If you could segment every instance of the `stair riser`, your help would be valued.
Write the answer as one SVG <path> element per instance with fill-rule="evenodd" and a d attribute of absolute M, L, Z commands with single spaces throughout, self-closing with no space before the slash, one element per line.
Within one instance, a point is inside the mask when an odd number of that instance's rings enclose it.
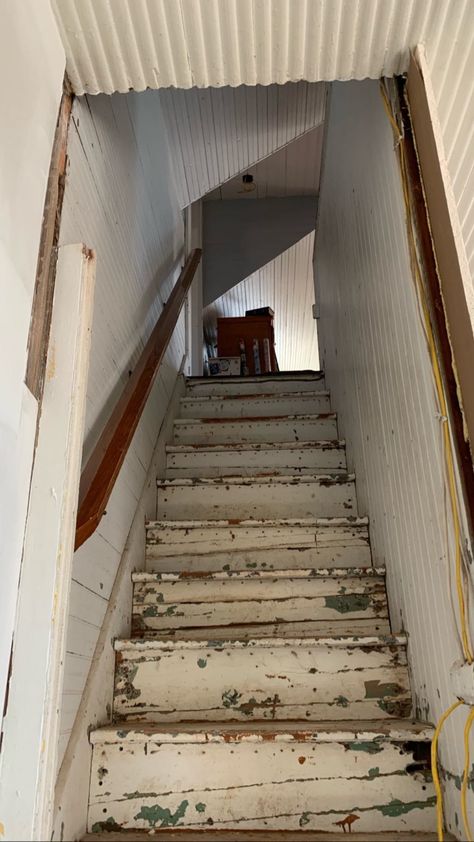
<path fill-rule="evenodd" d="M 401 647 L 333 647 L 322 643 L 307 645 L 302 641 L 293 641 L 273 647 L 269 640 L 266 647 L 249 645 L 201 646 L 197 648 L 136 648 L 118 654 L 114 710 L 116 716 L 159 722 L 203 721 L 251 721 L 255 719 L 298 719 L 317 720 L 384 718 L 389 715 L 399 716 L 410 714 L 409 686 L 405 649 Z"/>
<path fill-rule="evenodd" d="M 236 476 L 279 475 L 302 475 L 346 470 L 345 448 L 333 446 L 295 449 L 276 448 L 253 450 L 234 450 L 231 445 L 226 451 L 206 450 L 197 449 L 191 452 L 167 453 L 167 478 Z"/>
<path fill-rule="evenodd" d="M 435 824 L 433 786 L 420 774 L 407 773 L 407 768 L 413 761 L 413 754 L 396 744 L 385 743 L 315 744 L 297 739 L 291 742 L 240 742 L 170 745 L 157 742 L 94 745 L 88 830 L 100 831 L 106 822 L 125 828 L 151 830 L 169 826 L 194 828 L 209 827 L 209 818 L 214 829 L 270 829 L 337 831 L 348 816 L 354 816 L 353 827 L 361 834 L 400 830 L 431 831 Z"/>
<path fill-rule="evenodd" d="M 350 633 L 351 623 L 370 618 L 374 621 L 388 618 L 387 602 L 383 580 L 346 578 L 342 579 L 249 579 L 239 581 L 232 579 L 221 581 L 190 579 L 174 582 L 136 583 L 134 589 L 133 622 L 136 629 L 147 630 L 184 629 L 188 627 L 221 627 L 221 634 L 226 635 L 226 626 L 253 624 L 274 624 L 276 618 L 281 622 L 315 621 L 323 631 L 327 623 L 336 628 L 338 622 L 344 622 Z"/>
<path fill-rule="evenodd" d="M 158 630 L 144 626 L 141 616 L 133 616 L 132 621 L 132 633 L 134 637 L 145 639 L 162 640 L 191 640 L 202 641 L 205 637 L 206 641 L 247 641 L 256 639 L 275 638 L 315 638 L 351 635 L 363 636 L 368 635 L 390 635 L 390 624 L 388 619 L 378 618 L 361 619 L 357 620 L 349 619 L 333 621 L 314 621 L 292 622 L 286 621 L 281 623 L 271 622 L 264 624 L 251 623 L 244 625 L 240 625 L 209 627 L 190 627 L 174 629 Z"/>
<path fill-rule="evenodd" d="M 208 570 L 212 572 L 224 569 L 240 570 L 260 568 L 272 570 L 294 568 L 364 567 L 372 565 L 367 526 L 279 526 L 232 526 L 168 528 L 164 525 L 149 528 L 147 532 L 147 570 L 151 572 Z"/>
<path fill-rule="evenodd" d="M 291 419 L 273 420 L 223 421 L 205 420 L 197 422 L 188 422 L 184 419 L 176 421 L 174 425 L 174 439 L 176 444 L 210 444 L 256 442 L 286 442 L 303 441 L 334 440 L 338 438 L 336 418 L 332 415 L 311 419 L 297 418 Z"/>
<path fill-rule="evenodd" d="M 259 418 L 303 414 L 327 413 L 331 411 L 329 395 L 325 394 L 318 395 L 309 392 L 307 396 L 299 394 L 272 397 L 256 395 L 239 398 L 235 397 L 211 398 L 201 398 L 197 399 L 183 398 L 180 403 L 180 417 L 185 418 Z"/>
<path fill-rule="evenodd" d="M 181 518 L 212 519 L 232 518 L 241 519 L 283 517 L 339 517 L 357 514 L 357 507 L 354 481 L 336 481 L 306 482 L 300 481 L 260 484 L 235 483 L 231 485 L 221 484 L 199 484 L 183 486 L 167 486 L 158 488 L 157 514 L 159 518 L 177 520 Z"/>
<path fill-rule="evenodd" d="M 233 395 L 250 395 L 273 394 L 325 390 L 325 380 L 323 375 L 319 376 L 303 378 L 294 378 L 281 376 L 269 378 L 261 377 L 257 379 L 248 377 L 244 378 L 223 378 L 219 379 L 209 378 L 199 381 L 188 380 L 186 392 L 190 396 Z"/>

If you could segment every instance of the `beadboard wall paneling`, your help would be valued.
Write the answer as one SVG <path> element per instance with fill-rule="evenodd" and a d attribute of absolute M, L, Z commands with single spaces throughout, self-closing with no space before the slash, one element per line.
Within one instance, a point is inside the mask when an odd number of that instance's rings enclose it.
<path fill-rule="evenodd" d="M 281 370 L 319 369 L 317 322 L 313 319 L 312 310 L 314 295 L 312 258 L 314 243 L 314 231 L 227 292 L 204 310 L 204 326 L 206 341 L 213 346 L 217 341 L 217 318 L 225 316 L 244 316 L 246 310 L 266 306 L 271 306 L 275 313 L 274 325 L 275 329 L 276 355 Z"/>
<path fill-rule="evenodd" d="M 91 451 L 146 342 L 179 273 L 183 259 L 183 222 L 178 202 L 163 113 L 157 92 L 76 99 L 74 105 L 68 150 L 69 162 L 60 236 L 61 244 L 83 241 L 98 254 L 89 382 L 87 396 L 84 463 Z M 183 311 L 103 518 L 98 530 L 74 555 L 61 730 L 61 758 L 64 753 L 82 695 L 115 577 L 142 489 L 160 425 L 166 411 L 185 350 L 185 317 Z"/>
<path fill-rule="evenodd" d="M 360 514 L 369 514 L 374 563 L 387 566 L 389 595 L 394 632 L 405 628 L 409 634 L 409 654 L 418 715 L 434 722 L 453 699 L 449 681 L 450 666 L 461 655 L 449 591 L 449 572 L 453 564 L 453 543 L 443 465 L 442 430 L 435 398 L 432 373 L 411 274 L 405 224 L 405 214 L 398 163 L 394 152 L 392 131 L 384 111 L 377 82 L 334 83 L 331 96 L 326 153 L 321 185 L 315 259 L 315 279 L 321 314 L 319 329 L 321 356 L 335 409 L 339 414 L 339 434 L 346 439 L 349 470 L 355 469 Z M 446 726 L 441 741 L 441 759 L 448 778 L 462 774 L 462 729 L 467 709 L 462 710 Z M 459 836 L 459 791 L 449 786 L 448 809 L 449 829 Z M 474 814 L 474 796 L 469 791 L 470 811 Z"/>

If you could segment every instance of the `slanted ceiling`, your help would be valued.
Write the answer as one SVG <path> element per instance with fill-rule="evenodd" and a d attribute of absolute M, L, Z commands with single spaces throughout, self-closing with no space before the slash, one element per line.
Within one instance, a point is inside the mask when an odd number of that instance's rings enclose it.
<path fill-rule="evenodd" d="M 249 87 L 243 85 L 237 88 L 226 87 L 218 89 L 165 90 L 155 93 L 166 116 L 170 148 L 175 164 L 175 175 L 179 200 L 183 208 L 234 177 L 239 173 L 281 149 L 282 155 L 276 165 L 287 163 L 284 150 L 297 137 L 305 138 L 318 127 L 322 130 L 328 86 L 324 83 L 300 82 L 296 84 Z M 318 154 L 317 144 L 308 139 L 300 154 Z M 295 168 L 294 152 L 288 177 L 293 179 Z"/>
<path fill-rule="evenodd" d="M 312 264 L 314 240 L 314 231 L 247 278 L 207 307 L 204 312 L 204 329 L 206 340 L 212 346 L 217 340 L 216 328 L 218 316 L 244 316 L 246 310 L 269 305 L 275 312 L 275 335 L 277 359 L 281 370 L 319 369 L 319 360 L 316 322 L 312 315 L 312 306 L 314 299 L 313 268 Z"/>

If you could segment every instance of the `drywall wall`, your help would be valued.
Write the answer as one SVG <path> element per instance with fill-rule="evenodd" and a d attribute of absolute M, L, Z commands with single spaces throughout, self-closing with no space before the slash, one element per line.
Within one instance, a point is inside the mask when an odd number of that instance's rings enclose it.
<path fill-rule="evenodd" d="M 0 141 L 0 328 L 3 362 L 0 368 L 0 560 L 2 579 L 0 591 L 0 703 L 2 711 L 8 672 L 12 640 L 36 426 L 37 403 L 24 384 L 27 355 L 27 344 L 45 195 L 55 128 L 62 91 L 65 56 L 48 0 L 25 0 L 21 3 L 4 3 L 1 10 L 0 45 L 0 66 L 4 83 L 0 92 L 0 108 L 2 127 Z M 41 67 L 41 86 L 32 94 L 39 77 Z"/>
<path fill-rule="evenodd" d="M 60 236 L 61 244 L 83 240 L 97 253 L 96 285 L 89 380 L 87 396 L 84 462 L 89 455 L 114 404 L 131 371 L 178 276 L 184 257 L 183 221 L 177 198 L 159 93 L 150 93 L 83 98 L 74 104 L 68 149 L 69 163 Z M 183 311 L 98 531 L 74 555 L 60 741 L 60 757 L 64 754 L 83 692 L 123 550 L 140 497 L 160 425 L 166 411 L 185 349 L 185 328 Z"/>
<path fill-rule="evenodd" d="M 227 292 L 204 310 L 204 330 L 207 343 L 212 346 L 217 343 L 217 318 L 221 316 L 227 317 L 244 315 L 246 310 L 269 306 L 274 310 L 275 349 L 280 370 L 319 369 L 317 323 L 313 316 L 312 306 L 314 302 L 313 261 L 314 231 Z"/>
<path fill-rule="evenodd" d="M 211 303 L 303 238 L 314 229 L 317 209 L 317 197 L 293 197 L 277 198 L 246 202 L 240 200 L 210 201 L 203 203 L 203 302 L 205 307 Z"/>
<path fill-rule="evenodd" d="M 326 149 L 321 186 L 315 257 L 316 292 L 320 303 L 320 349 L 334 407 L 339 413 L 340 435 L 346 439 L 349 467 L 356 470 L 360 514 L 369 514 L 374 563 L 387 566 L 391 614 L 394 630 L 406 629 L 409 634 L 409 653 L 417 715 L 434 722 L 454 698 L 449 682 L 449 668 L 461 653 L 453 614 L 449 575 L 453 562 L 453 545 L 443 468 L 442 425 L 434 395 L 433 379 L 410 266 L 401 183 L 392 134 L 376 82 L 334 83 L 331 96 Z M 458 781 L 462 770 L 462 728 L 467 714 L 464 708 L 448 722 L 441 740 L 441 759 L 448 792 L 447 814 L 451 831 L 461 836 Z"/>

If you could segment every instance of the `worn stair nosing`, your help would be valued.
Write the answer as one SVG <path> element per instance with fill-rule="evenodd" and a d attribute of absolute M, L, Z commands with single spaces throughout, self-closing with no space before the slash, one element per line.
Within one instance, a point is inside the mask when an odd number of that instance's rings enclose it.
<path fill-rule="evenodd" d="M 306 578 L 310 579 L 329 578 L 349 578 L 353 577 L 382 578 L 386 577 L 386 567 L 355 567 L 353 568 L 314 568 L 270 570 L 257 569 L 237 571 L 195 572 L 189 571 L 178 573 L 166 572 L 162 573 L 136 572 L 132 573 L 132 579 L 133 583 L 146 582 L 188 581 L 209 579 L 215 581 L 240 580 L 251 580 L 256 578 L 269 579 Z"/>
<path fill-rule="evenodd" d="M 214 417 L 208 418 L 176 418 L 173 423 L 177 426 L 190 425 L 228 424 L 240 424 L 243 422 L 265 423 L 273 421 L 283 422 L 288 421 L 297 421 L 306 420 L 310 421 L 325 420 L 336 420 L 338 414 L 334 412 L 325 412 L 325 413 L 278 415 L 270 416 L 244 416 L 226 417 L 218 418 Z"/>
<path fill-rule="evenodd" d="M 355 482 L 355 474 L 343 470 L 339 472 L 328 472 L 324 474 L 305 475 L 301 476 L 289 475 L 238 476 L 222 477 L 200 477 L 192 478 L 182 477 L 170 479 L 157 479 L 157 488 L 185 487 L 189 488 L 198 486 L 261 485 L 279 485 L 283 484 L 296 485 L 312 484 L 319 485 L 337 485 Z"/>
<path fill-rule="evenodd" d="M 384 720 L 344 720 L 309 722 L 305 720 L 289 720 L 285 721 L 261 720 L 250 723 L 224 722 L 211 723 L 207 722 L 177 723 L 173 725 L 127 721 L 97 728 L 90 733 L 91 744 L 132 742 L 141 743 L 151 741 L 177 743 L 213 743 L 248 741 L 261 742 L 271 740 L 279 742 L 365 742 L 381 741 L 401 742 L 429 742 L 432 738 L 435 729 L 432 724 L 410 719 L 386 719 Z"/>
<path fill-rule="evenodd" d="M 202 376 L 190 376 L 186 377 L 186 383 L 192 385 L 201 383 L 205 384 L 217 382 L 222 383 L 252 382 L 261 383 L 266 381 L 279 382 L 319 379 L 323 379 L 325 375 L 323 370 L 306 370 L 302 371 L 283 371 L 272 373 L 267 373 L 260 375 L 242 375 L 230 376 L 219 375 L 206 377 Z"/>
<path fill-rule="evenodd" d="M 148 830 L 124 830 L 87 833 L 80 842 L 149 842 L 152 837 L 163 842 L 231 842 L 347 842 L 347 832 L 331 832 L 306 830 L 302 829 L 296 830 L 236 830 L 205 828 L 200 830 L 179 828 L 155 828 L 151 837 Z M 351 842 L 439 842 L 437 833 L 418 831 L 413 832 L 401 831 L 386 831 L 379 833 L 360 833 L 352 831 Z M 445 842 L 456 842 L 455 837 L 445 831 Z"/>
<path fill-rule="evenodd" d="M 218 641 L 199 641 L 182 639 L 177 641 L 154 640 L 137 638 L 125 639 L 115 639 L 114 648 L 116 652 L 138 651 L 197 650 L 213 648 L 220 649 L 226 648 L 251 650 L 256 649 L 270 649 L 297 647 L 305 648 L 326 646 L 336 648 L 363 648 L 403 647 L 407 646 L 407 636 L 403 634 L 375 635 L 352 636 L 348 635 L 311 638 L 258 638 L 245 641 L 225 640 L 225 626 L 222 639 Z"/>
<path fill-rule="evenodd" d="M 187 395 L 183 396 L 180 400 L 181 403 L 188 401 L 193 402 L 208 401 L 212 403 L 213 401 L 222 402 L 236 400 L 247 400 L 251 401 L 264 400 L 276 400 L 293 399 L 302 397 L 310 399 L 316 399 L 320 397 L 330 397 L 329 389 L 297 392 L 258 393 L 254 394 L 236 393 L 224 395 L 199 395 L 201 396 Z"/>
<path fill-rule="evenodd" d="M 222 443 L 213 445 L 208 443 L 166 445 L 166 452 L 171 454 L 178 453 L 197 452 L 208 451 L 213 453 L 230 452 L 259 452 L 267 450 L 296 450 L 300 449 L 305 450 L 333 450 L 344 449 L 346 444 L 345 439 L 321 439 L 313 441 L 304 441 L 298 442 L 294 441 L 284 442 L 245 442 L 240 444 L 232 443 Z"/>
<path fill-rule="evenodd" d="M 369 518 L 365 516 L 354 516 L 282 518 L 271 519 L 267 518 L 256 518 L 252 519 L 246 518 L 222 518 L 214 520 L 206 519 L 194 519 L 184 520 L 173 519 L 165 520 L 157 518 L 146 522 L 145 526 L 147 530 L 163 528 L 181 530 L 195 528 L 208 528 L 212 529 L 234 527 L 252 528 L 267 527 L 280 527 L 284 528 L 296 526 L 309 527 L 368 526 Z"/>

